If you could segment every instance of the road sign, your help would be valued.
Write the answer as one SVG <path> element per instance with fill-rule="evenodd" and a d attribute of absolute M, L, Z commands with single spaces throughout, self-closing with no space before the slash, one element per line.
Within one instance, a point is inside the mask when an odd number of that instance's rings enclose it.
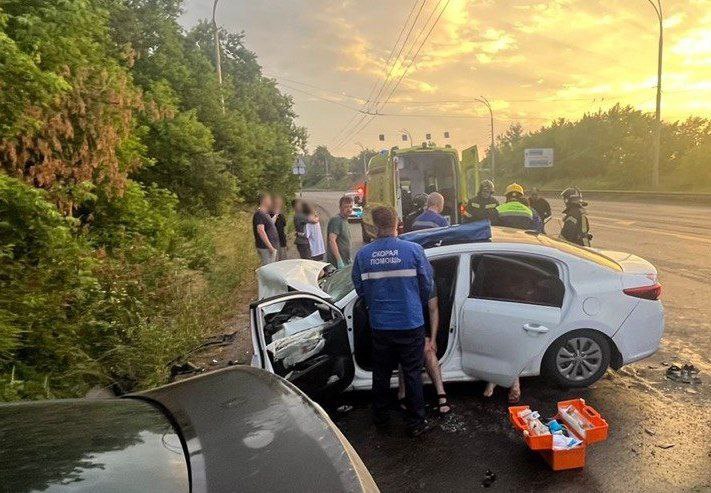
<path fill-rule="evenodd" d="M 524 154 L 524 168 L 545 168 L 552 167 L 554 162 L 554 150 L 551 148 L 541 148 L 537 149 L 525 149 Z"/>
<path fill-rule="evenodd" d="M 292 167 L 292 174 L 297 175 L 305 175 L 306 173 L 306 164 L 304 159 L 302 156 L 298 156 L 293 166 Z"/>

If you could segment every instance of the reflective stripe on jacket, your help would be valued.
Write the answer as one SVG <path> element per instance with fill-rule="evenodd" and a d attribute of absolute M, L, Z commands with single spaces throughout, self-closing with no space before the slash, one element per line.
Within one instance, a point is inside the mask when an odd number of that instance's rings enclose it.
<path fill-rule="evenodd" d="M 441 215 L 431 210 L 427 209 L 414 220 L 411 229 L 412 231 L 426 229 L 449 226 L 449 222 Z"/>
<path fill-rule="evenodd" d="M 531 209 L 522 203 L 516 201 L 512 201 L 499 205 L 496 209 L 498 213 L 496 224 L 500 226 L 531 230 L 529 229 L 537 229 L 537 226 L 534 220 L 534 215 Z"/>
<path fill-rule="evenodd" d="M 362 248 L 356 256 L 353 266 L 352 278 L 357 294 L 365 299 L 372 328 L 376 330 L 405 330 L 424 326 L 423 307 L 428 302 L 432 284 L 432 268 L 426 257 L 423 249 L 420 245 L 393 237 L 377 239 Z"/>

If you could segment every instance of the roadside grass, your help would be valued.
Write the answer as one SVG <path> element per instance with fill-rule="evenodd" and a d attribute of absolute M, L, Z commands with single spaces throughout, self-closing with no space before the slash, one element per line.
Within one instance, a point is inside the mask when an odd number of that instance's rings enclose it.
<path fill-rule="evenodd" d="M 215 218 L 182 217 L 177 224 L 172 247 L 163 250 L 155 248 L 139 235 L 112 250 L 90 248 L 66 235 L 65 242 L 73 248 L 54 249 L 46 255 L 67 264 L 65 277 L 58 277 L 58 268 L 52 264 L 19 264 L 15 258 L 4 257 L 6 266 L 16 269 L 0 277 L 6 289 L 0 295 L 0 308 L 7 306 L 12 317 L 0 318 L 0 335 L 16 333 L 0 352 L 0 401 L 82 397 L 91 389 L 104 388 L 119 393 L 139 391 L 166 383 L 169 379 L 171 362 L 195 347 L 207 337 L 225 331 L 226 321 L 246 310 L 237 303 L 247 287 L 250 295 L 254 292 L 253 272 L 258 263 L 252 242 L 250 212 L 242 210 L 229 215 Z M 77 266 L 84 266 L 80 274 L 73 274 Z M 54 238 L 58 231 L 48 229 Z M 75 258 L 68 255 L 76 250 Z"/>
<path fill-rule="evenodd" d="M 252 275 L 259 263 L 253 247 L 249 212 L 241 211 L 234 215 L 200 221 L 195 241 L 203 243 L 198 247 L 189 242 L 183 246 L 205 256 L 202 260 L 202 270 L 189 270 L 174 284 L 166 287 L 165 299 L 167 303 L 164 314 L 158 318 L 160 323 L 147 333 L 148 337 L 139 339 L 139 347 L 128 356 L 132 366 L 138 366 L 137 378 L 133 391 L 167 383 L 169 377 L 170 363 L 188 352 L 209 336 L 225 332 L 227 321 L 235 316 L 236 312 L 246 310 L 238 301 L 242 298 L 244 286 L 248 287 L 250 295 L 253 291 Z"/>

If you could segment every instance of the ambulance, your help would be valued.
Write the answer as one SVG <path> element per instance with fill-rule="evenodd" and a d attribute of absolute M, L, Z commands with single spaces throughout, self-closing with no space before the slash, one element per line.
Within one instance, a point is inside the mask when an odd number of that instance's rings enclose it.
<path fill-rule="evenodd" d="M 438 147 L 431 143 L 424 143 L 420 146 L 401 149 L 397 147 L 382 151 L 369 160 L 365 183 L 359 186 L 363 188 L 363 215 L 361 221 L 363 243 L 369 243 L 376 235 L 376 230 L 372 220 L 372 210 L 379 206 L 390 206 L 395 208 L 402 225 L 409 216 L 417 214 L 419 208 L 417 204 L 422 201 L 424 195 L 434 192 L 442 194 L 445 200 L 443 214 L 451 224 L 461 224 L 468 199 L 476 194 L 479 182 L 478 157 L 477 147 L 473 146 L 463 151 L 460 159 L 457 151 L 450 146 Z"/>

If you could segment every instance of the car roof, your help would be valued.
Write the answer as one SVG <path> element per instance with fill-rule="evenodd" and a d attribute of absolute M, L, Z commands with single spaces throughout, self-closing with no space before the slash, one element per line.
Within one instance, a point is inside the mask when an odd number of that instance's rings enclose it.
<path fill-rule="evenodd" d="M 427 249 L 434 256 L 441 253 L 463 252 L 482 249 L 478 248 L 471 249 L 472 245 L 489 244 L 494 244 L 498 246 L 515 245 L 523 252 L 547 251 L 557 256 L 562 255 L 569 259 L 573 258 L 589 262 L 618 272 L 623 270 L 618 263 L 603 252 L 594 249 L 586 248 L 551 237 L 542 233 L 513 228 L 494 226 L 491 230 L 491 236 L 489 241 L 464 241 Z"/>
<path fill-rule="evenodd" d="M 532 231 L 528 231 L 520 229 L 495 226 L 491 228 L 491 241 L 494 243 L 522 243 L 534 245 L 541 245 L 541 241 L 539 238 L 539 233 Z"/>

